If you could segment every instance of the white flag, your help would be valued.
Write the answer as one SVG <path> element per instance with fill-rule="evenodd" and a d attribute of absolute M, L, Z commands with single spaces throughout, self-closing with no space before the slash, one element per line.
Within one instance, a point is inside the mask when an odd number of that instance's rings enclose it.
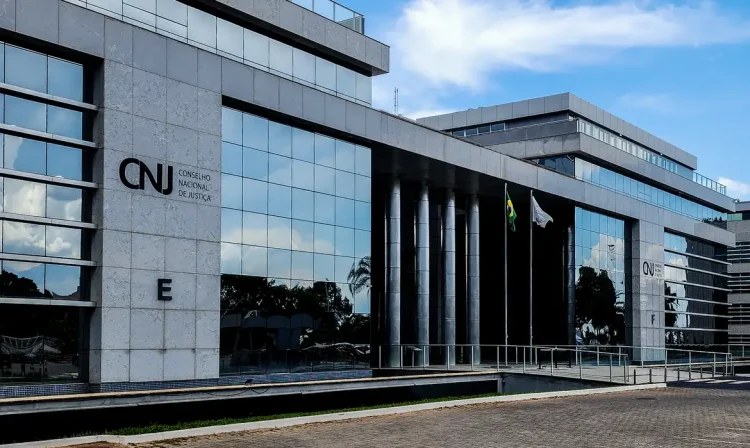
<path fill-rule="evenodd" d="M 543 228 L 548 224 L 546 223 L 553 221 L 553 218 L 543 210 L 539 205 L 534 197 L 532 195 L 533 205 L 533 220 L 535 223 Z"/>

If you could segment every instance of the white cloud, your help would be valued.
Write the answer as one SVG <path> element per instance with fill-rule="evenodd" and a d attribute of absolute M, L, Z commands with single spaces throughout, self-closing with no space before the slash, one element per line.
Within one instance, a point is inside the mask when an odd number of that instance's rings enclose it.
<path fill-rule="evenodd" d="M 724 177 L 719 177 L 718 182 L 726 186 L 728 195 L 731 197 L 743 200 L 750 200 L 750 184 L 734 180 L 730 178 Z"/>
<path fill-rule="evenodd" d="M 679 6 L 649 1 L 626 0 L 601 4 L 575 4 L 571 6 L 558 6 L 554 2 L 542 0 L 409 0 L 397 20 L 381 37 L 392 45 L 392 74 L 376 78 L 373 100 L 375 105 L 389 111 L 393 111 L 393 87 L 399 87 L 405 116 L 421 110 L 442 109 L 440 98 L 456 93 L 450 87 L 457 87 L 476 92 L 496 87 L 487 81 L 490 75 L 503 71 L 558 71 L 577 66 L 604 63 L 625 49 L 696 46 L 744 41 L 750 38 L 750 23 L 725 14 L 711 2 L 692 3 L 697 6 Z"/>

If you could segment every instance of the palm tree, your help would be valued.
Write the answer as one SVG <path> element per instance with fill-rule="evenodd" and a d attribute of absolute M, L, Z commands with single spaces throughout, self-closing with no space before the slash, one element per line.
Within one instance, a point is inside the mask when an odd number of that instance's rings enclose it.
<path fill-rule="evenodd" d="M 371 256 L 365 256 L 353 265 L 348 276 L 349 288 L 353 296 L 364 289 L 367 289 L 368 296 L 370 292 L 371 274 Z"/>

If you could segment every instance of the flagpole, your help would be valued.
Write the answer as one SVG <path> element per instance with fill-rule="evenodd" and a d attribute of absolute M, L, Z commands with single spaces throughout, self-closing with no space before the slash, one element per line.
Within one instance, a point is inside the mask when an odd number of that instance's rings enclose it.
<path fill-rule="evenodd" d="M 529 228 L 530 236 L 529 234 L 530 243 L 529 247 L 530 251 L 529 256 L 529 326 L 530 346 L 533 346 L 533 230 L 534 218 L 533 189 L 530 192 L 530 213 Z"/>
<path fill-rule="evenodd" d="M 508 266 L 508 259 L 507 255 L 508 249 L 508 203 L 508 194 L 507 183 L 505 183 L 505 193 L 504 197 L 505 205 L 504 228 L 504 313 L 505 321 L 504 328 L 505 336 L 504 340 L 505 348 L 505 365 L 508 366 Z"/>

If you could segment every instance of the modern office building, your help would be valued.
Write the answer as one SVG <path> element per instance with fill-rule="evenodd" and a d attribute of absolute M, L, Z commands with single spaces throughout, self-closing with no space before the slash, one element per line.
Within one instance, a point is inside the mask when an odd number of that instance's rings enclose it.
<path fill-rule="evenodd" d="M 365 35 L 364 17 L 327 0 L 4 0 L 0 9 L 2 235 L 0 301 L 0 392 L 12 395 L 240 382 L 249 375 L 296 374 L 296 378 L 345 375 L 399 362 L 401 343 L 416 347 L 417 362 L 459 362 L 471 354 L 481 363 L 485 344 L 615 344 L 632 346 L 635 360 L 656 360 L 651 347 L 727 344 L 727 247 L 734 246 L 735 235 L 717 225 L 736 210 L 724 187 L 697 174 L 697 158 L 569 93 L 431 117 L 416 122 L 371 108 L 371 78 L 389 71 L 389 47 Z M 518 216 L 507 238 L 508 264 L 503 262 L 506 187 Z M 553 220 L 544 228 L 530 226 L 531 193 Z M 417 350 L 429 344 L 446 344 L 450 350 Z"/>
<path fill-rule="evenodd" d="M 742 345 L 749 344 L 744 353 L 750 353 L 750 202 L 737 202 L 736 207 L 736 212 L 728 215 L 727 229 L 736 234 L 736 246 L 727 249 L 727 261 L 731 263 L 729 270 L 730 277 L 728 283 L 731 290 L 729 297 L 729 343 L 740 345 L 739 350 L 742 354 Z"/>

